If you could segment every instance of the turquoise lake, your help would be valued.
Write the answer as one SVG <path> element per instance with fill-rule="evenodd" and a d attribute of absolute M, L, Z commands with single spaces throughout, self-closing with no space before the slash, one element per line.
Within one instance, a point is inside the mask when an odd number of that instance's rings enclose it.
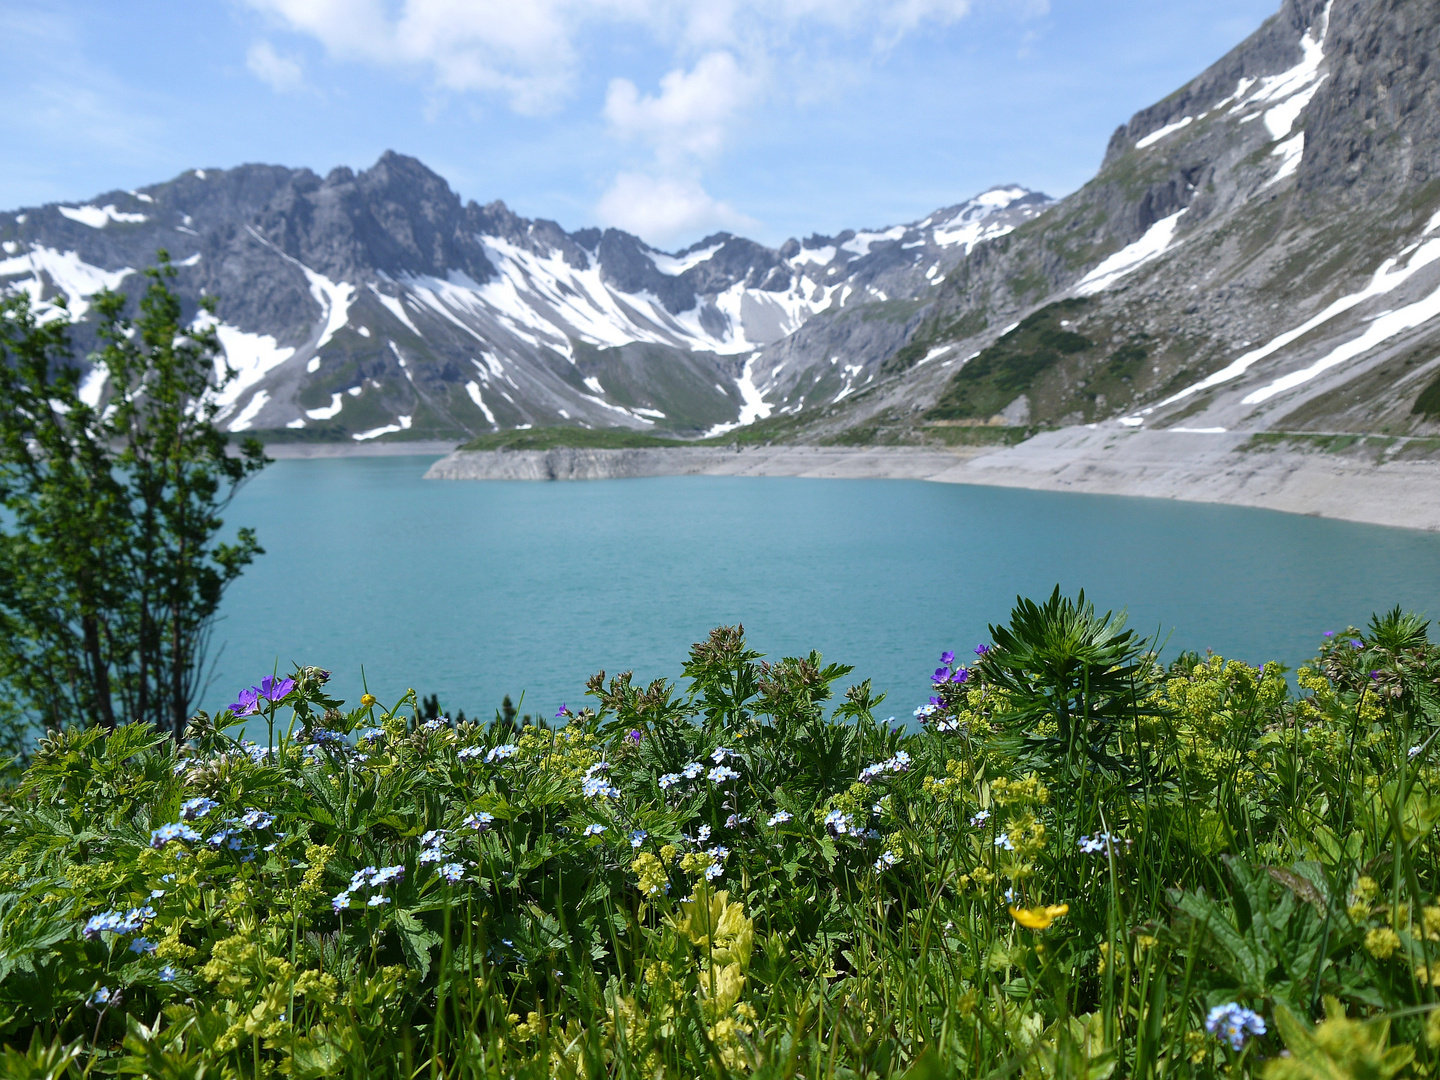
<path fill-rule="evenodd" d="M 1396 604 L 1440 616 L 1440 535 L 1223 506 L 890 480 L 694 477 L 556 483 L 423 481 L 431 457 L 277 461 L 241 491 L 226 516 L 231 526 L 252 525 L 267 551 L 228 592 L 212 645 L 216 674 L 201 704 L 212 711 L 263 675 L 303 662 L 332 669 L 336 694 L 353 702 L 366 684 L 386 704 L 410 688 L 438 694 L 444 708 L 491 716 L 506 693 L 542 715 L 585 704 L 584 682 L 595 671 L 635 670 L 637 681 L 678 676 L 689 647 L 717 624 L 743 622 L 752 645 L 773 658 L 818 650 L 891 693 L 882 711 L 905 717 L 928 696 L 928 676 L 944 648 L 965 655 L 988 637 L 986 624 L 1005 620 L 1016 596 L 1085 589 L 1101 608 L 1128 608 L 1131 626 L 1167 641 L 1166 654 L 1187 648 L 1294 667 L 1312 655 L 1321 635 Z"/>

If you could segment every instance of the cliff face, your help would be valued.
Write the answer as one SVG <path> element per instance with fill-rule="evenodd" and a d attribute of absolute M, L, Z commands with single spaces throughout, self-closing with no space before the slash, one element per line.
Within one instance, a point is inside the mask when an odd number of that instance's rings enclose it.
<path fill-rule="evenodd" d="M 1116 130 L 1096 178 L 1032 222 L 975 250 L 952 273 L 934 306 L 911 332 L 909 358 L 933 357 L 836 412 L 819 430 L 861 424 L 906 428 L 922 417 L 949 423 L 979 422 L 1003 414 L 1055 425 L 1120 419 L 1125 425 L 1431 432 L 1440 408 L 1423 396 L 1440 374 L 1436 257 L 1440 257 L 1440 116 L 1435 65 L 1440 53 L 1440 7 L 1426 0 L 1287 0 L 1278 14 L 1209 70 Z"/>
<path fill-rule="evenodd" d="M 1362 3 L 1337 1 L 1331 15 L 1330 45 L 1327 49 L 1327 76 L 1306 113 L 1306 153 L 1297 175 L 1297 191 L 1325 203 L 1362 211 L 1373 202 L 1384 204 L 1415 195 L 1440 178 L 1440 26 L 1436 5 L 1425 0 L 1370 0 Z"/>

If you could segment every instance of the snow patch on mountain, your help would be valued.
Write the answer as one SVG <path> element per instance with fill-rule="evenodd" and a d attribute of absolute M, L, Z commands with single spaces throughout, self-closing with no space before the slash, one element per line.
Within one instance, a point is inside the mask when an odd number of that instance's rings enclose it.
<path fill-rule="evenodd" d="M 1183 129 L 1188 126 L 1194 121 L 1194 117 L 1186 116 L 1180 120 L 1166 125 L 1137 141 L 1135 145 L 1137 149 L 1144 149 L 1160 141 L 1169 135 Z"/>
<path fill-rule="evenodd" d="M 148 221 L 148 215 L 118 211 L 114 204 L 109 204 L 103 207 L 88 205 L 78 207 L 56 206 L 59 213 L 70 220 L 98 229 L 104 228 L 112 222 L 128 224 L 136 224 Z"/>
<path fill-rule="evenodd" d="M 688 270 L 710 259 L 724 244 L 716 244 L 707 248 L 680 255 L 673 256 L 654 250 L 647 251 L 646 255 L 660 272 L 672 276 L 678 276 Z"/>
<path fill-rule="evenodd" d="M 239 432 L 251 429 L 254 420 L 269 401 L 269 392 L 262 388 L 254 392 L 250 400 L 229 425 L 229 431 L 234 432 Z"/>
<path fill-rule="evenodd" d="M 32 307 L 42 321 L 63 317 L 76 321 L 83 319 L 90 309 L 89 297 L 103 289 L 118 289 L 125 278 L 136 271 L 129 267 L 108 271 L 86 262 L 74 250 L 63 252 L 39 245 L 32 245 L 27 254 L 14 256 L 0 261 L 0 279 L 31 275 L 29 280 L 7 283 L 30 293 Z M 43 300 L 47 279 L 50 287 L 65 295 L 66 309 Z"/>
<path fill-rule="evenodd" d="M 305 415 L 309 418 L 315 420 L 327 420 L 332 419 L 340 413 L 343 406 L 343 394 L 334 392 L 331 396 L 331 401 L 329 406 L 306 410 Z"/>
<path fill-rule="evenodd" d="M 1187 211 L 1183 209 L 1154 223 L 1142 237 L 1104 260 L 1081 279 L 1073 289 L 1077 296 L 1090 296 L 1105 290 L 1121 279 L 1162 254 L 1171 246 L 1179 220 Z"/>
<path fill-rule="evenodd" d="M 226 365 L 236 373 L 231 381 L 213 395 L 220 408 L 216 418 L 222 420 L 234 410 L 241 397 L 264 378 L 269 372 L 295 355 L 296 349 L 291 346 L 280 346 L 272 335 L 247 332 L 219 320 L 208 312 L 201 310 L 195 321 L 196 327 L 213 327 L 224 353 L 217 357 L 215 376 L 217 385 L 224 380 Z M 233 426 L 240 418 L 231 423 L 230 430 L 245 430 Z M 244 421 L 247 425 L 253 414 Z"/>
<path fill-rule="evenodd" d="M 1298 326 L 1275 337 L 1264 345 L 1243 354 L 1230 364 L 1158 403 L 1154 408 L 1167 406 L 1202 391 L 1240 377 L 1256 363 L 1279 351 L 1315 329 L 1368 300 L 1392 291 L 1428 265 L 1440 259 L 1440 237 L 1411 247 L 1409 260 L 1404 267 L 1397 268 L 1399 257 L 1388 258 L 1379 266 L 1365 288 L 1337 299 L 1316 315 Z M 1427 309 L 1422 306 L 1432 297 L 1399 311 L 1388 313 L 1372 323 L 1394 328 L 1386 338 L 1408 327 L 1404 321 Z M 1431 233 L 1440 223 L 1439 213 L 1424 232 Z M 1391 321 L 1390 317 L 1407 311 L 1401 318 Z M 1346 348 L 1343 344 L 1330 357 Z M 1341 356 L 1346 360 L 1354 353 Z"/>

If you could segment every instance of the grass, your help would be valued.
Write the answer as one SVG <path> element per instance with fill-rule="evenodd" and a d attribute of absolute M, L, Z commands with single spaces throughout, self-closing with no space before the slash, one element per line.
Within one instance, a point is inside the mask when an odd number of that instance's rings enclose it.
<path fill-rule="evenodd" d="M 930 1077 L 1319 1079 L 1431 1077 L 1440 1061 L 1440 1014 L 1429 974 L 1440 950 L 1437 735 L 1440 656 L 1424 621 L 1396 610 L 1326 638 L 1293 695 L 1283 669 L 1186 654 L 1165 667 L 1119 618 L 1057 591 L 1045 602 L 1021 601 L 966 663 L 949 654 L 913 689 L 930 698 L 910 725 L 886 714 L 882 695 L 817 654 L 765 662 L 737 628 L 719 628 L 692 649 L 679 683 L 597 674 L 587 685 L 592 704 L 537 725 L 453 723 L 418 707 L 413 691 L 390 703 L 329 699 L 324 672 L 304 667 L 254 702 L 264 746 L 231 738 L 232 714 L 195 717 L 183 747 L 142 725 L 50 733 L 0 808 L 0 1074 L 9 1077 Z"/>
<path fill-rule="evenodd" d="M 476 451 L 513 450 L 546 450 L 558 448 L 618 449 L 686 446 L 695 444 L 684 440 L 653 435 L 631 429 L 619 428 L 592 429 L 564 426 L 526 429 L 511 429 L 482 435 L 460 446 L 459 450 Z"/>

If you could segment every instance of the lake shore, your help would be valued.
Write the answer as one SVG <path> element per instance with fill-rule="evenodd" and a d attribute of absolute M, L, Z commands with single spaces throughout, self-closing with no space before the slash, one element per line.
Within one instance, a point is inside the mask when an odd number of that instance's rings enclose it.
<path fill-rule="evenodd" d="M 1098 426 L 1047 432 L 1010 448 L 859 447 L 775 446 L 730 449 L 695 447 L 612 450 L 559 448 L 546 451 L 455 451 L 430 467 L 427 479 L 575 480 L 678 475 L 735 475 L 828 478 L 905 479 L 1210 502 L 1431 531 L 1440 530 L 1440 462 L 1424 458 L 1406 459 L 1402 442 L 1392 456 L 1362 448 L 1337 453 L 1285 443 L 1250 448 L 1250 433 L 1153 431 Z"/>
<path fill-rule="evenodd" d="M 265 452 L 271 459 L 282 460 L 352 457 L 439 456 L 451 454 L 455 449 L 455 441 L 418 440 L 405 442 L 327 442 L 323 443 L 281 442 L 265 444 Z"/>

